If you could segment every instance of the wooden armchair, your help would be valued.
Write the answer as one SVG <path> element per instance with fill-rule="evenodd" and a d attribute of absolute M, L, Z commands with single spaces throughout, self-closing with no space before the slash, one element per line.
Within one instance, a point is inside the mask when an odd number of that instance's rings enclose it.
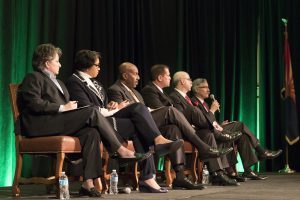
<path fill-rule="evenodd" d="M 20 191 L 19 184 L 25 184 L 29 183 L 42 184 L 48 185 L 55 184 L 56 188 L 56 192 L 57 198 L 59 192 L 58 179 L 61 174 L 66 153 L 81 153 L 81 148 L 80 143 L 78 138 L 74 137 L 66 136 L 51 136 L 43 137 L 27 138 L 23 137 L 20 133 L 15 131 L 16 162 L 16 166 L 13 184 L 12 189 L 12 196 L 20 196 Z M 21 178 L 22 162 L 22 156 L 25 154 L 32 154 L 54 155 L 56 159 L 55 175 L 47 178 L 38 177 L 26 178 Z M 9 86 L 11 103 L 13 114 L 14 122 L 16 122 L 19 114 L 16 101 L 18 86 L 18 84 L 10 84 Z M 99 178 L 95 183 L 95 187 L 100 191 L 102 186 Z"/>
<path fill-rule="evenodd" d="M 191 182 L 196 182 L 202 178 L 197 176 L 199 175 L 203 175 L 201 174 L 203 173 L 199 174 L 199 172 L 202 172 L 202 168 L 203 163 L 198 159 L 198 152 L 196 148 L 189 142 L 188 141 L 184 141 L 184 150 L 186 154 L 191 154 L 191 163 L 190 168 L 186 168 L 184 172 L 185 172 L 185 175 L 190 175 L 192 178 Z M 175 179 L 175 174 L 174 170 L 171 170 L 171 162 L 169 158 L 167 157 L 166 156 L 165 167 L 164 165 L 165 170 L 166 184 L 166 186 L 171 187 L 174 177 Z"/>

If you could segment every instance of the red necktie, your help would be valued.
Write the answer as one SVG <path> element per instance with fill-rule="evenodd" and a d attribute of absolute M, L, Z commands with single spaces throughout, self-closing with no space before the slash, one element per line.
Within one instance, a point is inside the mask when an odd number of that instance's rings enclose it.
<path fill-rule="evenodd" d="M 203 100 L 203 105 L 207 111 L 209 111 L 209 107 L 207 103 L 204 101 Z"/>
<path fill-rule="evenodd" d="M 189 104 L 193 106 L 193 105 L 190 98 L 186 95 L 185 98 L 188 102 Z"/>

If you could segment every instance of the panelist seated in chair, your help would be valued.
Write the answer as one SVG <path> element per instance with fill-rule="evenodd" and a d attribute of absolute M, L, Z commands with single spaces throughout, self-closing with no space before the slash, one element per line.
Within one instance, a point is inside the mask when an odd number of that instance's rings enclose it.
<path fill-rule="evenodd" d="M 251 170 L 251 166 L 255 164 L 260 160 L 267 159 L 273 159 L 281 154 L 282 150 L 272 151 L 262 147 L 259 141 L 250 130 L 243 122 L 237 121 L 230 121 L 232 122 L 224 121 L 223 123 L 219 124 L 216 119 L 214 113 L 221 108 L 217 100 L 213 100 L 210 106 L 204 101 L 210 97 L 210 91 L 208 83 L 206 79 L 202 78 L 198 78 L 193 81 L 192 86 L 192 91 L 194 95 L 192 99 L 193 104 L 199 108 L 210 118 L 212 122 L 218 125 L 220 130 L 234 131 L 238 131 L 242 133 L 242 137 L 233 142 L 237 145 L 237 149 L 242 159 L 243 166 L 245 171 L 243 175 L 245 178 L 249 178 L 255 180 L 261 180 L 267 178 L 261 176 L 257 174 Z M 234 166 L 237 162 L 236 156 L 228 157 L 228 160 L 232 160 Z M 232 168 L 228 169 L 229 174 L 234 174 Z M 231 177 L 236 177 L 236 175 Z"/>
<path fill-rule="evenodd" d="M 120 158 L 134 161 L 143 160 L 150 156 L 147 154 L 142 154 L 133 152 L 122 146 L 117 137 L 114 130 L 104 116 L 99 112 L 98 108 L 92 107 L 88 107 L 81 109 L 77 109 L 77 102 L 69 100 L 69 94 L 65 85 L 55 77 L 59 74 L 60 65 L 59 59 L 62 53 L 61 49 L 51 44 L 42 44 L 37 46 L 33 54 L 32 60 L 33 72 L 26 75 L 18 90 L 17 97 L 17 103 L 20 114 L 19 118 L 21 134 L 27 137 L 36 137 L 64 135 L 78 137 L 82 148 L 83 176 L 83 182 L 79 192 L 80 195 L 85 195 L 99 197 L 102 195 L 94 188 L 93 180 L 98 178 L 102 175 L 102 170 L 100 151 L 100 142 L 102 141 L 107 149 L 112 153 L 117 152 Z"/>
<path fill-rule="evenodd" d="M 165 125 L 176 125 L 180 132 L 181 137 L 183 137 L 188 141 L 195 146 L 199 153 L 199 158 L 202 160 L 219 157 L 232 151 L 232 148 L 226 148 L 218 150 L 209 144 L 204 141 L 197 135 L 195 130 L 186 119 L 184 115 L 175 108 L 171 106 L 164 106 L 158 107 L 151 112 L 152 116 L 158 127 Z M 133 102 L 139 102 L 145 104 L 145 101 L 140 93 L 135 89 L 140 79 L 139 74 L 138 68 L 133 63 L 127 62 L 123 62 L 119 67 L 119 78 L 108 90 L 108 95 L 109 99 L 117 102 L 121 102 L 127 99 Z M 191 183 L 186 179 L 184 174 L 185 164 L 184 160 L 185 156 L 184 151 L 178 152 L 177 150 L 175 159 L 171 161 L 173 169 L 176 171 L 176 178 L 173 183 L 173 187 L 183 188 L 190 189 L 196 189 L 203 186 Z"/>
<path fill-rule="evenodd" d="M 204 115 L 199 109 L 194 107 L 193 105 L 189 105 L 184 98 L 180 101 L 173 102 L 172 98 L 162 89 L 164 89 L 170 86 L 171 78 L 169 68 L 167 65 L 161 64 L 156 64 L 151 67 L 151 71 L 152 81 L 147 84 L 142 90 L 141 92 L 145 101 L 146 105 L 152 108 L 158 108 L 164 106 L 178 106 L 177 103 L 184 104 L 184 109 L 180 109 L 185 111 L 184 115 L 189 123 L 196 125 L 196 131 L 197 137 L 201 138 L 204 142 L 215 148 L 219 147 L 218 146 L 213 131 L 210 130 L 207 124 L 207 120 Z M 214 179 L 213 184 L 220 185 L 237 185 L 236 181 L 228 177 L 225 173 L 225 168 L 229 167 L 228 161 L 226 156 L 223 156 L 219 158 L 213 158 L 207 159 L 208 168 L 211 174 L 218 174 Z M 187 86 L 190 82 L 185 79 Z M 231 154 L 231 152 L 225 155 Z M 200 154 L 203 152 L 199 152 Z"/>
<path fill-rule="evenodd" d="M 168 143 L 172 141 L 166 139 L 161 135 L 148 110 L 147 107 L 140 103 L 129 104 L 128 100 L 120 103 L 112 101 L 108 103 L 107 95 L 102 84 L 95 79 L 98 75 L 100 71 L 101 57 L 99 52 L 88 50 L 81 50 L 76 53 L 74 64 L 74 74 L 67 80 L 66 85 L 70 94 L 71 99 L 78 101 L 78 106 L 87 106 L 85 105 L 97 106 L 99 110 L 113 125 L 119 135 L 124 139 L 132 139 L 135 149 L 139 152 L 145 152 L 149 151 L 149 147 L 158 142 Z M 141 170 L 140 178 L 139 179 L 140 191 L 157 192 L 166 192 L 166 190 L 162 189 L 156 182 L 152 175 L 155 173 L 155 167 L 153 157 L 153 156 L 139 163 L 139 166 Z M 157 154 L 164 155 L 176 150 L 182 145 L 182 141 L 178 140 L 177 142 L 172 142 L 167 148 L 161 149 L 155 148 Z M 152 134 L 157 136 L 153 142 Z"/>

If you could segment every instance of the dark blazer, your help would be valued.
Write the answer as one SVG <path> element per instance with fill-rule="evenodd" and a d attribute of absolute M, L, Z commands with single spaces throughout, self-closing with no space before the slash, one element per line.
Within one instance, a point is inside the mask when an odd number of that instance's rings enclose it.
<path fill-rule="evenodd" d="M 63 82 L 58 81 L 63 91 L 63 94 L 60 90 L 47 75 L 40 71 L 36 71 L 26 75 L 18 90 L 17 97 L 17 103 L 20 114 L 21 131 L 22 135 L 29 136 L 39 136 L 48 135 L 49 133 L 53 134 L 62 132 L 64 130 L 63 123 L 63 118 L 58 111 L 60 106 L 66 104 L 69 100 L 69 94 Z"/>
<path fill-rule="evenodd" d="M 100 82 L 94 79 L 90 79 L 93 81 L 97 81 L 97 82 L 100 86 L 102 88 L 101 91 L 95 91 L 94 88 L 90 87 L 84 79 L 84 78 L 79 75 L 78 73 L 74 73 L 66 82 L 66 87 L 67 87 L 70 94 L 70 99 L 78 101 L 78 105 L 79 107 L 87 105 L 91 105 L 106 108 L 108 102 L 108 98 L 103 86 Z M 102 96 L 99 95 L 100 92 Z"/>
<path fill-rule="evenodd" d="M 166 94 L 161 92 L 152 82 L 150 82 L 142 89 L 141 93 L 147 106 L 154 109 L 159 108 L 163 106 L 173 106 L 173 102 L 171 98 Z"/>
<path fill-rule="evenodd" d="M 191 100 L 194 105 L 199 108 L 200 108 L 200 109 L 204 114 L 205 112 L 205 114 L 207 118 L 210 122 L 211 124 L 215 121 L 217 121 L 214 114 L 210 111 L 207 111 L 203 105 L 200 100 L 195 97 L 192 97 Z"/>
<path fill-rule="evenodd" d="M 169 96 L 173 100 L 174 106 L 175 107 L 184 114 L 184 115 L 189 122 L 196 127 L 200 129 L 208 129 L 212 130 L 213 129 L 212 124 L 210 124 L 206 117 L 206 115 L 198 108 L 194 106 L 189 104 L 187 100 L 177 91 L 174 88 L 173 92 L 171 92 Z"/>
<path fill-rule="evenodd" d="M 132 96 L 124 86 L 121 82 L 122 81 L 118 80 L 107 90 L 108 98 L 108 100 L 111 101 L 111 100 L 115 101 L 119 103 L 125 100 L 129 100 L 131 102 L 135 102 L 134 98 Z M 139 92 L 134 89 L 131 89 L 136 96 L 139 100 L 141 103 L 145 104 L 143 98 Z"/>

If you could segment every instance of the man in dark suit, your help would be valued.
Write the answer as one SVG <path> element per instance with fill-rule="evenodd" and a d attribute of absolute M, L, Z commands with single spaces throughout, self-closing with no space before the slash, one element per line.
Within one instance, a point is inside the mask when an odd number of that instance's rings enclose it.
<path fill-rule="evenodd" d="M 129 104 L 124 101 L 119 104 L 112 101 L 108 103 L 107 96 L 103 86 L 96 78 L 100 71 L 101 58 L 100 53 L 88 50 L 79 50 L 75 56 L 74 67 L 75 73 L 67 80 L 66 85 L 69 91 L 72 100 L 77 100 L 79 106 L 84 106 L 89 105 L 98 107 L 101 113 L 110 120 L 118 134 L 119 134 L 125 139 L 132 139 L 136 151 L 141 152 L 145 152 L 149 151 L 149 147 L 158 142 L 169 142 L 169 147 L 162 153 L 168 153 L 172 149 L 177 149 L 175 145 L 182 145 L 182 141 L 172 142 L 166 139 L 161 135 L 152 118 L 146 106 L 140 103 Z M 140 191 L 144 190 L 143 186 L 146 185 L 152 188 L 151 192 L 165 192 L 156 182 L 152 175 L 155 173 L 155 168 L 153 159 L 153 155 L 151 157 L 140 163 L 139 164 L 141 172 L 139 178 Z M 162 155 L 161 152 L 155 152 Z"/>
<path fill-rule="evenodd" d="M 259 141 L 244 123 L 239 121 L 233 121 L 231 122 L 225 121 L 220 125 L 217 121 L 214 114 L 220 107 L 218 101 L 214 100 L 209 108 L 208 104 L 205 101 L 205 99 L 209 98 L 210 92 L 209 86 L 207 80 L 202 78 L 197 78 L 199 79 L 194 80 L 192 85 L 192 89 L 194 96 L 192 99 L 193 104 L 202 110 L 210 118 L 212 123 L 218 124 L 222 129 L 232 131 L 239 131 L 243 133 L 242 137 L 234 142 L 237 146 L 238 151 L 240 154 L 243 163 L 244 171 L 243 176 L 252 179 L 257 180 L 261 180 L 267 177 L 261 177 L 251 170 L 251 166 L 258 162 L 258 157 L 260 160 L 267 159 L 273 159 L 281 154 L 282 150 L 272 151 L 264 148 L 260 145 Z M 232 163 L 237 163 L 236 156 L 229 157 L 227 154 L 228 160 L 232 160 Z M 253 151 L 253 147 L 257 153 L 257 157 Z"/>
<path fill-rule="evenodd" d="M 60 49 L 50 44 L 41 44 L 35 50 L 32 59 L 32 64 L 34 72 L 27 74 L 19 88 L 17 95 L 17 102 L 20 113 L 19 119 L 21 134 L 27 137 L 37 137 L 61 135 L 68 135 L 78 137 L 82 146 L 83 177 L 84 181 L 79 191 L 79 195 L 87 195 L 93 197 L 100 197 L 101 195 L 94 187 L 93 180 L 100 177 L 101 173 L 100 141 L 103 141 L 110 152 L 118 152 L 120 157 L 133 160 L 138 160 L 147 158 L 142 154 L 138 154 L 131 151 L 122 146 L 118 140 L 113 129 L 108 122 L 95 107 L 89 107 L 81 109 L 76 109 L 78 104 L 74 101 L 69 101 L 69 94 L 64 84 L 55 78 L 61 66 L 59 60 L 62 53 Z"/>
<path fill-rule="evenodd" d="M 224 149 L 219 152 L 214 155 L 212 152 L 218 152 L 218 151 L 202 141 L 197 135 L 194 129 L 188 122 L 183 115 L 174 108 L 173 107 L 163 106 L 151 112 L 152 116 L 158 127 L 164 127 L 162 126 L 173 124 L 179 127 L 182 135 L 196 147 L 199 151 L 202 158 L 218 157 L 222 154 L 228 153 L 232 149 L 230 148 Z M 108 93 L 109 99 L 117 102 L 121 102 L 127 99 L 132 102 L 140 102 L 144 104 L 144 100 L 139 92 L 134 89 L 138 83 L 139 79 L 138 69 L 135 65 L 131 63 L 125 62 L 120 65 L 119 70 L 119 80 L 113 85 L 108 89 Z M 185 163 L 182 162 L 184 155 L 183 151 L 177 156 L 182 156 L 180 160 L 178 157 L 174 160 L 172 160 L 173 167 L 176 172 L 176 178 L 173 183 L 174 186 L 189 188 L 193 188 L 185 177 L 183 173 Z"/>
<path fill-rule="evenodd" d="M 152 107 L 150 108 L 155 108 L 163 106 L 173 106 L 173 101 L 162 89 L 169 87 L 171 79 L 168 65 L 158 64 L 153 66 L 152 66 L 151 70 L 152 80 L 143 88 L 141 92 L 145 100 L 147 106 Z M 197 129 L 197 135 L 204 141 L 213 147 L 217 147 L 217 144 L 214 135 L 210 129 L 208 128 L 207 121 L 203 113 L 193 106 L 187 105 L 184 109 L 185 116 L 187 117 L 188 121 L 198 124 Z M 220 158 L 212 158 L 208 160 L 209 167 L 210 173 L 218 172 L 220 177 L 223 176 L 223 169 L 229 166 L 226 157 L 222 157 L 222 161 Z M 226 182 L 227 177 L 224 175 L 224 182 Z M 198 125 L 202 123 L 202 127 Z"/>

